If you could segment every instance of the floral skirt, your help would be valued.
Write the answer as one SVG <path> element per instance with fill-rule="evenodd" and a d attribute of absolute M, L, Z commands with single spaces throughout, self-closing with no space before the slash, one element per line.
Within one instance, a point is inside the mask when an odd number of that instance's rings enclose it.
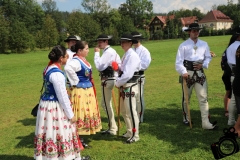
<path fill-rule="evenodd" d="M 70 101 L 71 101 L 74 114 L 76 116 L 77 120 L 77 130 L 79 135 L 85 135 L 96 134 L 96 132 L 99 132 L 102 128 L 100 114 L 93 88 L 92 87 L 90 88 L 85 89 L 81 88 L 71 88 L 69 91 Z"/>
<path fill-rule="evenodd" d="M 37 160 L 71 160 L 80 157 L 80 147 L 78 143 L 78 137 L 75 124 L 71 124 L 58 102 L 48 101 L 40 101 L 36 123 L 35 135 L 34 140 L 34 158 Z"/>

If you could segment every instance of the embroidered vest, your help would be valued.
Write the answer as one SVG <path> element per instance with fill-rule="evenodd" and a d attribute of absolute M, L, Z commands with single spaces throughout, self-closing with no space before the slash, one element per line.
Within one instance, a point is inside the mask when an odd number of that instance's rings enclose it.
<path fill-rule="evenodd" d="M 82 61 L 77 58 L 72 58 L 77 60 L 79 61 L 81 66 L 81 70 L 78 72 L 76 72 L 77 75 L 79 79 L 79 82 L 76 87 L 79 88 L 88 88 L 92 87 L 92 84 L 90 80 L 91 69 L 88 68 Z"/>
<path fill-rule="evenodd" d="M 56 68 L 53 68 L 49 70 L 43 78 L 44 80 L 44 92 L 41 97 L 42 100 L 47 101 L 58 101 L 58 99 L 56 95 L 56 93 L 54 89 L 53 85 L 49 80 L 50 74 L 54 72 L 59 72 L 63 74 L 64 76 L 64 74 L 60 69 Z"/>

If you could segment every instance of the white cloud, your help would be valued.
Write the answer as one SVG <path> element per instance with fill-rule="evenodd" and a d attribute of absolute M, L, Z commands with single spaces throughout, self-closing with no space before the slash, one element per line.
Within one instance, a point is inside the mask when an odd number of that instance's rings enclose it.
<path fill-rule="evenodd" d="M 153 6 L 153 11 L 156 13 L 167 13 L 170 11 L 174 10 L 178 10 L 182 8 L 191 10 L 195 8 L 195 7 L 199 9 L 201 12 L 206 13 L 206 12 L 211 10 L 212 6 L 215 4 L 217 5 L 224 4 L 226 5 L 227 4 L 227 0 L 191 0 L 156 0 L 152 0 Z M 238 0 L 233 0 L 233 3 L 237 3 Z"/>

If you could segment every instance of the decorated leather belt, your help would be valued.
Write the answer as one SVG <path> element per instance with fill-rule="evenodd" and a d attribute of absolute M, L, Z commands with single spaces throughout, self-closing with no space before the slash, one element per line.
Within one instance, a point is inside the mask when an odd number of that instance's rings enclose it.
<path fill-rule="evenodd" d="M 143 75 L 144 73 L 144 71 L 139 71 L 139 75 Z"/>
<path fill-rule="evenodd" d="M 136 83 L 140 76 L 138 76 L 134 75 L 131 79 L 126 82 L 128 83 Z"/>
<path fill-rule="evenodd" d="M 183 62 L 184 67 L 186 67 L 186 69 L 191 71 L 195 71 L 197 70 L 194 70 L 194 66 L 193 68 L 194 64 L 200 63 L 199 62 L 184 60 Z M 202 68 L 199 70 L 198 71 L 202 71 L 203 73 L 203 69 Z"/>

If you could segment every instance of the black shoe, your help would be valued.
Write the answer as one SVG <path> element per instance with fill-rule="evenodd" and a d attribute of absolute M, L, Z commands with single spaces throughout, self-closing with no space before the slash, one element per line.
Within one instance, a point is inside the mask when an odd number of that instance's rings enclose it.
<path fill-rule="evenodd" d="M 104 135 L 116 135 L 116 132 L 115 134 L 110 132 L 109 130 L 105 130 L 107 131 L 102 131 L 101 134 Z"/>
<path fill-rule="evenodd" d="M 88 156 L 81 157 L 81 160 L 90 160 L 91 159 L 90 156 L 86 155 Z"/>
<path fill-rule="evenodd" d="M 133 138 L 129 139 L 125 142 L 129 144 L 136 142 L 137 141 Z"/>
<path fill-rule="evenodd" d="M 183 124 L 187 126 L 191 125 L 190 124 L 188 120 L 184 120 L 186 121 L 183 121 Z M 193 124 L 192 120 L 191 123 Z"/>

